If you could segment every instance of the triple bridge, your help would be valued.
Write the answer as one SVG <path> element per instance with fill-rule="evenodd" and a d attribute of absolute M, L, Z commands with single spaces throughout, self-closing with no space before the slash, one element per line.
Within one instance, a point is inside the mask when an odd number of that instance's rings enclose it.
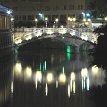
<path fill-rule="evenodd" d="M 88 44 L 89 49 L 90 48 L 94 48 L 94 45 L 97 44 L 98 34 L 95 33 L 91 30 L 87 28 L 72 28 L 74 29 L 70 28 L 16 28 L 15 27 L 13 36 L 14 38 L 14 44 L 17 46 L 21 46 L 30 42 L 32 42 L 33 39 L 39 39 L 50 38 L 54 38 L 59 40 L 63 42 L 68 45 L 73 45 L 77 47 L 79 47 L 83 44 Z"/>

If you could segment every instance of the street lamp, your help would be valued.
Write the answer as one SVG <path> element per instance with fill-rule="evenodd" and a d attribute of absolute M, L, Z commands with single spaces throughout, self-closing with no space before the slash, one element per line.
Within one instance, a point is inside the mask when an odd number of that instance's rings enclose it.
<path fill-rule="evenodd" d="M 45 17 L 46 27 L 47 29 L 47 23 L 48 19 L 49 18 Z"/>
<path fill-rule="evenodd" d="M 14 17 L 11 17 L 10 21 L 11 19 L 11 30 L 14 31 Z"/>
<path fill-rule="evenodd" d="M 37 26 L 38 19 L 36 18 L 35 18 L 36 28 Z"/>
<path fill-rule="evenodd" d="M 72 17 L 72 21 L 75 22 L 76 20 L 75 16 L 73 19 Z"/>
<path fill-rule="evenodd" d="M 70 18 L 71 23 L 72 21 L 72 27 L 75 27 L 73 25 L 75 25 L 76 18 L 74 17 L 72 18 Z"/>
<path fill-rule="evenodd" d="M 104 18 L 105 22 L 107 22 L 107 16 Z"/>
<path fill-rule="evenodd" d="M 67 20 L 67 26 L 69 29 L 70 25 L 70 19 L 72 18 L 68 17 Z"/>
<path fill-rule="evenodd" d="M 56 28 L 57 26 L 57 24 L 59 20 L 57 17 L 55 20 L 56 24 Z"/>

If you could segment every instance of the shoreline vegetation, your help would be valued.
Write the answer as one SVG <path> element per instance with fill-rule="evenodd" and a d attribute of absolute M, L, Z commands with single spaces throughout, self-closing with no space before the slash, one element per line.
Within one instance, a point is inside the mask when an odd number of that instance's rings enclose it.
<path fill-rule="evenodd" d="M 94 54 L 94 64 L 95 62 L 98 66 L 102 66 L 107 69 L 107 24 L 105 25 L 104 25 L 99 28 L 95 29 L 95 31 L 94 32 L 99 34 L 100 36 L 98 38 L 98 44 L 96 46 Z"/>

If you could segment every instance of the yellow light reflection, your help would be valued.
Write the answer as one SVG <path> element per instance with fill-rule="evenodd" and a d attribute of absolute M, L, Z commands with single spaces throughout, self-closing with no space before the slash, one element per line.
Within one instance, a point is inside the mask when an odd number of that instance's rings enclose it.
<path fill-rule="evenodd" d="M 14 90 L 13 84 L 13 80 L 11 83 L 11 93 L 13 93 L 13 88 Z"/>
<path fill-rule="evenodd" d="M 68 97 L 70 97 L 70 85 L 68 83 Z"/>
<path fill-rule="evenodd" d="M 15 73 L 20 74 L 22 70 L 22 66 L 21 63 L 16 63 L 15 67 L 14 71 L 15 69 Z"/>
<path fill-rule="evenodd" d="M 42 81 L 42 72 L 41 71 L 37 71 L 36 74 L 36 80 L 40 82 Z"/>
<path fill-rule="evenodd" d="M 88 72 L 87 68 L 82 68 L 81 72 L 81 76 L 85 78 L 88 76 Z"/>
<path fill-rule="evenodd" d="M 54 77 L 52 73 L 48 73 L 46 78 L 48 83 L 52 83 L 54 79 Z"/>
<path fill-rule="evenodd" d="M 75 80 L 73 83 L 73 93 L 75 93 L 75 88 L 76 90 L 75 85 Z"/>
<path fill-rule="evenodd" d="M 58 88 L 58 81 L 56 79 L 56 88 Z"/>
<path fill-rule="evenodd" d="M 71 80 L 75 80 L 75 73 L 73 71 L 71 74 Z"/>
<path fill-rule="evenodd" d="M 92 71 L 93 75 L 97 75 L 99 70 L 100 69 L 96 66 L 98 65 L 94 65 L 93 67 L 92 65 Z"/>
<path fill-rule="evenodd" d="M 65 84 L 66 80 L 66 75 L 63 73 L 60 74 L 58 79 L 60 83 Z"/>
<path fill-rule="evenodd" d="M 45 91 L 46 97 L 48 94 L 48 86 L 46 82 Z"/>
<path fill-rule="evenodd" d="M 32 74 L 32 70 L 31 67 L 26 67 L 25 72 L 26 79 L 27 78 L 31 78 Z"/>

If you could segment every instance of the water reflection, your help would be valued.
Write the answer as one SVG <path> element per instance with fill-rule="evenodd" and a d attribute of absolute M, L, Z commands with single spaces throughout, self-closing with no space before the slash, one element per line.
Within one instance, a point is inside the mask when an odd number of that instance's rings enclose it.
<path fill-rule="evenodd" d="M 13 59 L 8 59 L 6 60 L 0 59 L 0 106 L 3 106 L 8 104 L 8 107 L 9 107 L 11 100 L 13 89 L 13 81 L 12 83 L 13 79 Z"/>
<path fill-rule="evenodd" d="M 57 73 L 56 71 L 48 71 L 44 73 L 45 72 L 39 71 L 32 71 L 32 68 L 30 67 L 26 67 L 26 70 L 22 71 L 21 72 L 21 67 L 18 68 L 20 69 L 16 69 L 19 65 L 22 66 L 20 62 L 20 65 L 18 61 L 18 63 L 16 63 L 14 72 L 15 76 L 15 78 L 19 80 L 20 77 L 20 80 L 23 80 L 27 82 L 29 79 L 29 81 L 33 81 L 35 83 L 36 87 L 37 90 L 38 85 L 42 84 L 46 84 L 46 88 L 45 86 L 46 91 L 46 95 L 47 95 L 48 89 L 48 85 L 52 84 L 56 84 L 56 88 L 58 88 L 58 85 L 68 85 L 68 94 L 69 92 L 68 96 L 70 96 L 70 92 L 71 92 L 75 93 L 77 89 L 78 88 L 76 88 L 78 84 L 82 84 L 81 85 L 82 90 L 86 90 L 89 91 L 89 89 L 93 86 L 99 86 L 97 85 L 102 86 L 105 82 L 105 70 L 101 69 L 103 68 L 98 68 L 97 65 L 95 65 L 89 68 L 83 68 L 79 71 L 81 72 L 71 72 L 71 74 L 67 75 L 67 74 L 62 72 L 58 74 Z"/>
<path fill-rule="evenodd" d="M 85 55 L 81 56 L 79 53 L 77 56 L 73 56 L 72 59 L 68 60 L 67 61 L 66 53 L 57 54 L 55 53 L 45 55 L 45 57 L 44 58 L 44 54 L 40 53 L 41 54 L 38 54 L 29 58 L 24 56 L 23 58 L 25 59 L 21 60 L 18 60 L 15 65 L 14 68 L 14 72 L 15 80 L 27 82 L 33 82 L 35 85 L 35 89 L 38 90 L 41 88 L 39 87 L 43 88 L 42 86 L 44 86 L 44 90 L 46 96 L 48 96 L 50 88 L 49 88 L 52 84 L 56 89 L 60 87 L 60 86 L 64 86 L 65 87 L 65 91 L 64 91 L 69 98 L 70 98 L 72 94 L 76 94 L 78 91 L 79 89 L 82 93 L 82 91 L 88 91 L 94 86 L 103 86 L 101 85 L 105 84 L 105 70 L 102 69 L 104 68 L 99 68 L 97 67 L 99 66 L 95 65 L 90 66 L 90 60 L 92 60 L 92 56 L 86 56 L 89 55 L 85 53 Z M 60 60 L 59 62 L 56 60 Z M 57 62 L 57 66 L 56 64 Z M 84 58 L 81 58 L 82 57 Z"/>

